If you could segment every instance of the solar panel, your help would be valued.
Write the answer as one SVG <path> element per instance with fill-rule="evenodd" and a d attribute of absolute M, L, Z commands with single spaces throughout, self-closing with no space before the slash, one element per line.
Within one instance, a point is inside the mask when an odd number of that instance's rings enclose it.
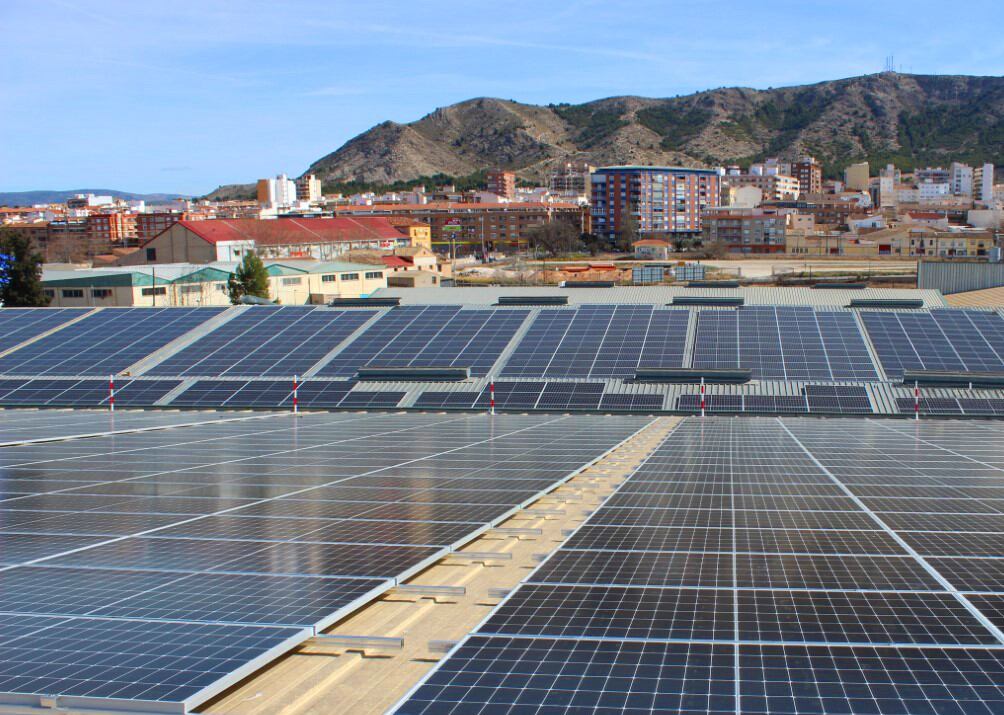
<path fill-rule="evenodd" d="M 943 415 L 962 414 L 963 410 L 956 398 L 943 398 L 921 397 L 919 401 L 919 409 L 922 414 L 936 414 Z M 904 398 L 896 398 L 897 409 L 901 413 L 913 414 L 917 406 L 913 397 Z"/>
<path fill-rule="evenodd" d="M 473 376 L 485 376 L 527 317 L 528 311 L 519 309 L 463 310 L 456 306 L 407 306 L 390 310 L 342 350 L 327 364 L 318 371 L 319 376 L 353 377 L 360 367 L 469 367 Z"/>
<path fill-rule="evenodd" d="M 750 368 L 754 379 L 805 380 L 829 381 L 846 379 L 875 380 L 877 376 L 862 335 L 851 312 L 817 311 L 810 308 L 753 306 L 736 310 L 704 310 L 699 312 L 694 350 L 693 367 L 707 369 Z"/>
<path fill-rule="evenodd" d="M 33 380 L 11 381 L 9 391 L 0 386 L 0 405 L 83 407 L 95 407 L 108 405 L 110 388 L 108 379 L 52 379 L 42 378 Z M 182 383 L 178 380 L 133 380 L 121 378 L 115 381 L 115 403 L 120 406 L 151 406 Z"/>
<path fill-rule="evenodd" d="M 1001 428 L 987 425 L 977 434 L 942 422 L 912 423 L 909 430 L 873 421 L 843 420 L 838 431 L 827 421 L 791 418 L 745 420 L 685 419 L 624 483 L 443 662 L 396 708 L 395 713 L 526 712 L 655 712 L 849 715 L 859 713 L 1004 713 L 1004 557 L 1004 514 L 961 514 L 961 509 L 997 510 L 997 491 L 1004 469 Z M 711 670 L 682 672 L 662 665 L 666 652 L 684 653 L 687 665 Z M 672 693 L 688 692 L 682 701 L 658 701 L 664 677 L 673 680 Z M 831 386 L 822 396 L 837 401 L 846 395 L 844 386 Z M 943 531 L 910 531 L 942 516 L 930 525 Z M 641 665 L 639 650 L 654 655 Z"/>
<path fill-rule="evenodd" d="M 810 413 L 868 414 L 873 412 L 866 388 L 859 386 L 848 386 L 808 385 L 803 389 Z"/>
<path fill-rule="evenodd" d="M 85 308 L 1 308 L 0 313 L 0 353 L 11 349 L 24 342 L 63 325 L 69 321 L 84 315 L 89 311 Z"/>
<path fill-rule="evenodd" d="M 0 359 L 0 373 L 15 375 L 106 375 L 118 373 L 225 310 L 225 308 L 112 308 L 101 310 L 33 343 L 22 347 Z"/>
<path fill-rule="evenodd" d="M 302 306 L 267 307 L 255 306 L 234 317 L 208 334 L 164 360 L 145 374 L 153 375 L 254 377 L 259 376 L 287 376 L 301 375 L 372 317 L 376 312 L 364 310 L 341 311 Z"/>
<path fill-rule="evenodd" d="M 648 411 L 663 410 L 664 396 L 660 394 L 628 393 L 604 393 L 600 403 L 600 410 Z"/>
<path fill-rule="evenodd" d="M 57 697 L 61 707 L 100 709 L 114 696 L 117 708 L 154 709 L 146 700 L 167 704 L 160 708 L 183 712 L 384 591 L 390 585 L 429 564 L 635 432 L 647 421 L 629 417 L 605 417 L 599 434 L 595 417 L 488 416 L 304 414 L 300 419 L 188 420 L 197 426 L 3 448 L 4 483 L 24 488 L 26 496 L 0 501 L 0 565 L 8 568 L 0 573 L 0 703 L 13 691 Z M 58 420 L 14 417 L 36 423 L 34 435 L 65 434 Z"/>
<path fill-rule="evenodd" d="M 995 313 L 965 310 L 934 310 L 927 312 L 861 311 L 861 317 L 884 370 L 890 379 L 901 378 L 906 369 L 988 372 L 1004 370 L 1004 319 Z"/>
<path fill-rule="evenodd" d="M 458 392 L 426 391 L 421 393 L 415 402 L 415 407 L 435 409 L 436 408 L 472 408 L 480 393 L 472 392 Z"/>
<path fill-rule="evenodd" d="M 584 305 L 572 310 L 541 310 L 501 371 L 503 377 L 588 378 L 630 377 L 640 367 L 682 367 L 689 319 L 689 311 L 657 309 L 644 305 Z"/>

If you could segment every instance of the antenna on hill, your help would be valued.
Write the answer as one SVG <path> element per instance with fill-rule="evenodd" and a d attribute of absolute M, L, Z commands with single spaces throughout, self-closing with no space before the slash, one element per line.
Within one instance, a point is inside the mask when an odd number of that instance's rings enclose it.
<path fill-rule="evenodd" d="M 895 73 L 895 62 L 894 55 L 888 55 L 885 59 L 884 72 L 891 73 Z"/>

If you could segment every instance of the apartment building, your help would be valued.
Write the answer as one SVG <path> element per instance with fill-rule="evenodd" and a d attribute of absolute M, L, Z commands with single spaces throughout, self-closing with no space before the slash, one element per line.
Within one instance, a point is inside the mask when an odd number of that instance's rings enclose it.
<path fill-rule="evenodd" d="M 500 169 L 496 169 L 487 171 L 486 182 L 486 188 L 487 192 L 508 200 L 513 200 L 516 196 L 516 176 L 514 172 Z"/>
<path fill-rule="evenodd" d="M 603 238 L 614 240 L 630 219 L 634 221 L 641 235 L 689 234 L 696 237 L 700 234 L 702 217 L 705 212 L 720 206 L 720 176 L 715 170 L 675 167 L 637 166 L 612 166 L 597 169 L 592 175 L 592 207 L 591 211 L 593 232 Z"/>
<path fill-rule="evenodd" d="M 775 210 L 753 209 L 733 209 L 722 208 L 704 213 L 702 239 L 707 244 L 723 244 L 732 252 L 753 254 L 785 252 L 788 217 L 784 212 Z"/>
<path fill-rule="evenodd" d="M 798 179 L 791 176 L 780 174 L 730 174 L 721 177 L 723 198 L 730 189 L 738 189 L 744 187 L 752 187 L 760 189 L 763 201 L 775 201 L 796 200 L 800 193 L 800 185 Z M 728 203 L 723 199 L 722 204 Z"/>
<path fill-rule="evenodd" d="M 323 197 L 321 181 L 314 174 L 307 174 L 295 179 L 295 184 L 296 196 L 297 200 L 312 203 L 320 202 Z"/>
<path fill-rule="evenodd" d="M 814 157 L 806 156 L 790 164 L 789 174 L 798 180 L 800 192 L 803 194 L 818 194 L 822 192 L 822 166 Z"/>

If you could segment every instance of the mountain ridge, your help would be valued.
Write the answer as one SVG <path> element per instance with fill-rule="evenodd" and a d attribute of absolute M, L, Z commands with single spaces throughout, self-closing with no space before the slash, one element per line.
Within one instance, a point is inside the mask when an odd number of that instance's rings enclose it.
<path fill-rule="evenodd" d="M 512 169 L 524 179 L 539 181 L 564 161 L 583 160 L 598 165 L 633 163 L 705 166 L 750 162 L 774 155 L 791 158 L 807 152 L 816 155 L 831 176 L 852 161 L 895 162 L 903 167 L 956 160 L 1004 162 L 1004 77 L 883 73 L 781 88 L 718 88 L 670 98 L 614 96 L 579 104 L 535 105 L 482 96 L 439 108 L 410 123 L 382 122 L 314 162 L 305 173 L 316 173 L 325 183 L 356 182 L 385 185 L 440 174 L 464 176 L 494 165 Z"/>
<path fill-rule="evenodd" d="M 177 198 L 190 198 L 186 194 L 162 192 L 145 194 L 108 189 L 92 189 L 56 190 L 34 190 L 11 192 L 0 192 L 0 206 L 32 206 L 37 204 L 60 203 L 78 194 L 110 195 L 125 200 L 144 200 L 150 202 L 161 202 L 170 201 Z"/>

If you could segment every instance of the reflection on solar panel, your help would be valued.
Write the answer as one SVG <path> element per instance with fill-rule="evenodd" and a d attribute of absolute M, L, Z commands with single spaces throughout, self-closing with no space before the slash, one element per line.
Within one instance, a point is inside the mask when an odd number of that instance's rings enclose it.
<path fill-rule="evenodd" d="M 317 375 L 352 377 L 360 367 L 469 367 L 473 376 L 486 375 L 528 315 L 528 311 L 511 309 L 485 310 L 462 310 L 457 306 L 408 306 L 392 309 L 336 355 Z"/>
<path fill-rule="evenodd" d="M 754 379 L 819 380 L 876 380 L 877 376 L 862 335 L 852 313 L 835 311 L 817 311 L 810 308 L 751 306 L 736 310 L 704 310 L 699 312 L 693 362 L 695 368 L 715 369 L 724 368 L 750 368 Z"/>
<path fill-rule="evenodd" d="M 42 378 L 37 380 L 0 381 L 0 405 L 83 407 L 95 407 L 109 404 L 109 381 L 97 379 L 52 379 Z M 120 379 L 115 382 L 115 403 L 120 406 L 151 406 L 181 384 L 180 380 L 140 380 Z"/>
<path fill-rule="evenodd" d="M 657 310 L 645 305 L 585 305 L 573 310 L 542 310 L 507 362 L 501 373 L 504 377 L 601 378 L 633 376 L 637 368 L 682 367 L 689 317 L 689 311 L 663 309 Z"/>
<path fill-rule="evenodd" d="M 912 532 L 936 516 L 954 518 L 963 502 L 986 509 L 998 496 L 968 496 L 962 489 L 999 489 L 1004 482 L 1004 427 L 941 422 L 910 424 L 844 420 L 837 431 L 825 421 L 802 419 L 747 420 L 690 418 L 678 427 L 558 551 L 540 565 L 448 659 L 439 665 L 395 710 L 402 715 L 500 711 L 558 714 L 624 712 L 745 713 L 799 715 L 951 713 L 957 715 L 1004 713 L 1004 521 L 940 522 L 941 531 Z M 966 473 L 983 486 L 957 486 Z"/>
<path fill-rule="evenodd" d="M 88 309 L 66 308 L 43 309 L 21 308 L 1 308 L 0 313 L 0 352 L 6 351 L 25 341 L 42 334 L 86 313 Z"/>
<path fill-rule="evenodd" d="M 111 308 L 102 310 L 35 342 L 16 350 L 0 359 L 0 373 L 14 375 L 108 375 L 122 371 L 165 345 L 220 313 L 225 308 Z"/>
<path fill-rule="evenodd" d="M 864 414 L 873 413 L 866 389 L 859 386 L 843 386 L 807 385 L 804 389 L 810 412 L 817 413 Z"/>
<path fill-rule="evenodd" d="M 647 420 L 627 417 L 597 418 L 540 416 L 306 415 L 299 419 L 223 420 L 173 429 L 0 449 L 3 482 L 21 490 L 0 502 L 0 566 L 0 634 L 0 704 L 8 703 L 12 693 L 43 694 L 72 709 L 109 709 L 105 698 L 116 698 L 115 709 L 183 712 L 377 595 L 539 494 L 638 430 Z M 39 422 L 34 434 L 44 436 L 47 422 Z"/>
<path fill-rule="evenodd" d="M 245 376 L 288 376 L 301 375 L 373 316 L 375 312 L 363 310 L 341 311 L 301 306 L 255 307 L 248 309 L 148 371 L 148 375 Z"/>
<path fill-rule="evenodd" d="M 891 379 L 901 378 L 905 369 L 987 372 L 1004 370 L 1004 319 L 995 313 L 966 310 L 933 310 L 928 312 L 861 311 L 862 319 L 887 376 Z"/>

